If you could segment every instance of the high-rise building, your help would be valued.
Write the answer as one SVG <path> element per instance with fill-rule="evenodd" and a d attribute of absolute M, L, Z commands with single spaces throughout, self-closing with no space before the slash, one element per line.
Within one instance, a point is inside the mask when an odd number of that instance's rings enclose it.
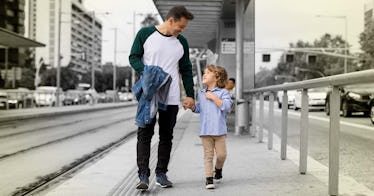
<path fill-rule="evenodd" d="M 25 20 L 25 12 L 24 14 L 25 5 L 24 0 L 0 0 L 0 27 L 13 32 L 19 34 L 23 36 L 25 31 L 24 18 Z M 8 63 L 9 63 L 8 67 L 9 69 L 14 66 L 18 66 L 23 63 L 24 59 L 23 53 L 24 49 L 13 48 L 9 48 L 8 53 Z M 5 69 L 4 68 L 3 62 L 5 62 L 5 50 L 0 48 L 0 59 L 1 69 Z"/>
<path fill-rule="evenodd" d="M 46 44 L 46 48 L 39 48 L 35 49 L 35 57 L 37 64 L 42 62 L 53 67 L 57 67 L 58 61 L 58 46 L 60 42 L 60 51 L 61 66 L 68 66 L 78 72 L 84 73 L 90 70 L 93 66 L 97 68 L 101 61 L 102 24 L 101 21 L 96 18 L 94 12 L 88 11 L 84 8 L 82 0 L 34 0 L 29 0 L 29 21 L 28 25 L 29 32 L 29 36 Z M 61 20 L 59 20 L 59 9 L 60 1 L 61 1 Z M 61 29 L 57 30 L 59 25 L 61 25 Z M 59 40 L 59 33 L 60 35 L 60 41 Z"/>
<path fill-rule="evenodd" d="M 364 28 L 367 28 L 371 22 L 373 22 L 374 17 L 373 13 L 374 5 L 374 0 L 366 0 L 364 7 Z"/>

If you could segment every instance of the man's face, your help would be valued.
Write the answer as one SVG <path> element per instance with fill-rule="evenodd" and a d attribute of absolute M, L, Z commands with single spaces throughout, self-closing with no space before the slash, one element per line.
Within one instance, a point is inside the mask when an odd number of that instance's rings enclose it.
<path fill-rule="evenodd" d="M 236 85 L 232 82 L 234 81 L 228 80 L 227 83 L 227 89 L 230 90 L 234 88 L 235 86 Z"/>
<path fill-rule="evenodd" d="M 188 23 L 188 20 L 186 18 L 182 17 L 181 18 L 181 19 L 176 21 L 174 18 L 171 18 L 171 21 L 170 32 L 173 36 L 177 36 L 181 33 L 184 32 L 185 29 Z"/>

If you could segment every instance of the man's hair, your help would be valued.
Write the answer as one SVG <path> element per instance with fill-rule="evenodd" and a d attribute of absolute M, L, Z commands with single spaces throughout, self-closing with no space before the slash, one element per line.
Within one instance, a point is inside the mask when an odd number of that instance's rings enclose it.
<path fill-rule="evenodd" d="M 171 8 L 168 13 L 166 17 L 166 19 L 168 19 L 172 17 L 175 21 L 179 21 L 182 17 L 186 18 L 188 20 L 193 20 L 194 17 L 192 13 L 187 10 L 184 6 L 176 6 L 172 8 Z"/>
<path fill-rule="evenodd" d="M 209 65 L 205 68 L 207 69 L 215 74 L 215 76 L 217 80 L 217 86 L 220 88 L 224 88 L 226 84 L 227 80 L 227 73 L 224 67 L 220 66 L 212 65 L 213 64 Z"/>
<path fill-rule="evenodd" d="M 235 85 L 236 81 L 235 78 L 230 78 L 227 80 L 231 80 Z"/>

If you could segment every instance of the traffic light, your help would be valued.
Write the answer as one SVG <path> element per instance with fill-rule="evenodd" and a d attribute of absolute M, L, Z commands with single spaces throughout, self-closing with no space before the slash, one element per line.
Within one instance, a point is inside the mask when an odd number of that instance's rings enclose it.
<path fill-rule="evenodd" d="M 307 55 L 307 63 L 310 64 L 315 64 L 317 60 L 317 56 L 315 55 Z"/>
<path fill-rule="evenodd" d="M 271 58 L 271 55 L 269 54 L 263 54 L 262 57 L 262 61 L 265 62 L 270 62 Z"/>
<path fill-rule="evenodd" d="M 294 62 L 294 54 L 286 54 L 286 63 L 290 63 Z"/>

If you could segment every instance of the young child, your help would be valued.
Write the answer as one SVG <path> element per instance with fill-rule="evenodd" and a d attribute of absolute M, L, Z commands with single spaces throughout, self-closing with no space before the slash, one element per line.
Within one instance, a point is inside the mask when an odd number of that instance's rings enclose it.
<path fill-rule="evenodd" d="M 215 171 L 214 179 L 218 181 L 222 180 L 222 169 L 227 155 L 226 148 L 226 136 L 227 132 L 226 115 L 230 108 L 232 103 L 229 92 L 224 88 L 227 80 L 227 72 L 222 66 L 208 65 L 204 71 L 204 73 L 202 81 L 205 88 L 199 92 L 198 97 L 199 102 L 192 106 L 191 110 L 196 113 L 200 113 L 200 135 L 204 149 L 205 174 L 206 178 L 206 189 L 212 189 L 216 188 L 213 182 L 213 162 L 214 154 L 216 154 Z"/>

